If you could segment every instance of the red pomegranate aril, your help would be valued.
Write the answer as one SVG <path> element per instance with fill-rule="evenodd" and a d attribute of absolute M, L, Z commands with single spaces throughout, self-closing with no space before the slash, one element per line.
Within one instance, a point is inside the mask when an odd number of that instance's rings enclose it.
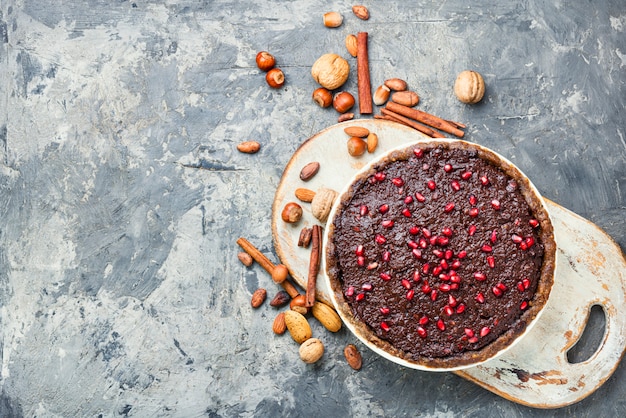
<path fill-rule="evenodd" d="M 477 229 L 478 228 L 474 225 L 470 225 L 468 229 L 468 233 L 471 237 L 472 236 L 476 233 Z"/>
<path fill-rule="evenodd" d="M 436 244 L 440 246 L 446 246 L 448 245 L 450 241 L 448 237 L 442 236 L 438 236 L 436 239 Z"/>
<path fill-rule="evenodd" d="M 503 292 L 507 290 L 507 287 L 504 283 L 500 282 L 495 286 L 499 289 L 503 291 Z"/>
<path fill-rule="evenodd" d="M 381 307 L 380 310 L 381 314 L 386 315 L 388 315 L 390 312 L 390 308 L 388 307 Z"/>
<path fill-rule="evenodd" d="M 427 336 L 427 331 L 422 327 L 418 326 L 417 331 L 418 335 L 422 338 L 426 338 Z"/>
<path fill-rule="evenodd" d="M 531 279 L 525 278 L 523 280 L 522 278 L 522 283 L 525 290 L 529 288 L 531 283 L 530 280 Z"/>
<path fill-rule="evenodd" d="M 453 297 L 455 296 L 449 295 L 448 300 L 448 304 L 452 307 L 456 307 L 458 302 L 457 302 L 456 298 Z"/>
<path fill-rule="evenodd" d="M 443 270 L 440 265 L 436 265 L 432 270 L 432 275 L 434 276 L 438 276 Z"/>
<path fill-rule="evenodd" d="M 477 217 L 479 214 L 479 209 L 475 207 L 469 209 L 468 213 L 470 217 Z"/>
<path fill-rule="evenodd" d="M 447 316 L 452 316 L 454 314 L 454 310 L 449 306 L 448 305 L 444 306 L 443 311 Z"/>
<path fill-rule="evenodd" d="M 444 212 L 448 213 L 455 209 L 455 204 L 454 202 L 450 202 L 446 204 L 444 208 Z"/>
<path fill-rule="evenodd" d="M 363 256 L 364 254 L 364 249 L 363 245 L 358 245 L 355 251 L 355 254 L 358 256 Z"/>
<path fill-rule="evenodd" d="M 471 338 L 471 337 L 475 337 L 473 336 L 475 335 L 473 330 L 469 328 L 465 328 L 464 331 L 467 336 Z"/>
<path fill-rule="evenodd" d="M 481 328 L 480 332 L 480 336 L 483 337 L 484 337 L 490 333 L 491 329 L 489 327 L 485 326 L 486 327 Z"/>
<path fill-rule="evenodd" d="M 485 302 L 485 298 L 483 294 L 482 293 L 478 293 L 475 298 L 476 301 L 481 304 Z"/>
<path fill-rule="evenodd" d="M 523 241 L 519 244 L 520 249 L 524 251 L 526 251 L 528 248 L 527 242 Z"/>
<path fill-rule="evenodd" d="M 361 300 L 365 299 L 365 293 L 358 293 L 355 298 L 356 301 L 363 301 Z"/>
<path fill-rule="evenodd" d="M 453 166 L 450 164 L 448 163 L 444 165 L 444 171 L 447 173 L 451 172 L 453 170 Z"/>
<path fill-rule="evenodd" d="M 402 286 L 407 289 L 411 289 L 412 286 L 409 280 L 405 279 L 402 279 L 401 282 Z"/>
<path fill-rule="evenodd" d="M 384 244 L 386 242 L 386 238 L 383 236 L 379 234 L 378 233 L 375 237 L 375 242 L 380 245 Z"/>
<path fill-rule="evenodd" d="M 355 289 L 353 286 L 349 286 L 346 290 L 345 295 L 348 297 L 350 297 L 354 295 Z"/>
<path fill-rule="evenodd" d="M 486 276 L 484 273 L 480 272 L 475 272 L 474 274 L 474 278 L 479 281 L 485 281 L 487 277 Z"/>
<path fill-rule="evenodd" d="M 451 274 L 449 275 L 449 279 L 452 283 L 451 285 L 451 289 L 453 289 L 453 284 L 457 284 L 461 282 L 461 277 L 459 276 L 455 273 L 456 274 Z"/>
<path fill-rule="evenodd" d="M 393 227 L 394 225 L 394 221 L 392 220 L 383 220 L 381 224 L 383 227 L 389 229 Z"/>
<path fill-rule="evenodd" d="M 413 197 L 409 195 L 404 198 L 404 203 L 407 204 L 411 204 L 413 201 Z"/>
<path fill-rule="evenodd" d="M 525 290 L 524 286 L 522 282 L 523 281 L 519 281 L 516 286 L 519 292 L 524 292 Z"/>
<path fill-rule="evenodd" d="M 490 184 L 490 181 L 488 177 L 486 176 L 481 176 L 480 179 L 481 184 L 484 186 L 486 186 Z"/>
<path fill-rule="evenodd" d="M 523 242 L 523 238 L 520 236 L 516 234 L 513 234 L 511 237 L 512 241 L 517 244 Z"/>
<path fill-rule="evenodd" d="M 454 291 L 459 289 L 459 283 L 451 283 L 450 286 L 451 291 Z"/>
<path fill-rule="evenodd" d="M 450 266 L 452 270 L 457 270 L 461 267 L 461 263 L 460 260 L 456 259 L 458 260 L 454 260 Z"/>
<path fill-rule="evenodd" d="M 496 286 L 495 285 L 492 289 L 492 293 L 497 297 L 501 297 L 503 295 L 503 291 Z"/>
<path fill-rule="evenodd" d="M 458 314 L 462 314 L 465 311 L 466 307 L 466 305 L 462 303 L 460 304 L 459 304 L 456 310 L 457 315 Z"/>
<path fill-rule="evenodd" d="M 496 243 L 497 241 L 497 230 L 494 229 L 491 233 L 490 237 L 490 241 L 493 243 Z"/>
<path fill-rule="evenodd" d="M 419 248 L 418 243 L 412 240 L 407 243 L 408 247 L 412 249 L 416 249 Z"/>
<path fill-rule="evenodd" d="M 437 243 L 437 237 L 435 236 L 431 236 L 429 239 L 430 246 L 431 245 L 436 245 Z"/>
<path fill-rule="evenodd" d="M 412 255 L 417 259 L 421 259 L 423 258 L 422 253 L 422 251 L 418 248 L 412 250 Z"/>
<path fill-rule="evenodd" d="M 526 310 L 528 307 L 528 303 L 527 301 L 523 301 L 520 305 L 520 309 L 522 310 Z"/>
<path fill-rule="evenodd" d="M 361 286 L 361 287 L 363 291 L 371 291 L 373 289 L 373 285 L 370 283 L 366 283 Z"/>
<path fill-rule="evenodd" d="M 444 252 L 444 259 L 447 260 L 451 260 L 453 258 L 454 254 L 452 250 L 448 249 Z"/>
<path fill-rule="evenodd" d="M 430 294 L 431 292 L 431 288 L 428 282 L 426 281 L 425 281 L 421 288 L 421 291 L 425 294 Z"/>
<path fill-rule="evenodd" d="M 369 213 L 369 209 L 368 206 L 364 205 L 361 205 L 359 211 L 359 212 L 361 216 L 365 216 Z"/>
<path fill-rule="evenodd" d="M 461 178 L 465 180 L 469 180 L 472 176 L 472 172 L 470 171 L 466 171 L 461 174 Z"/>
<path fill-rule="evenodd" d="M 424 153 L 423 149 L 419 148 L 415 148 L 413 151 L 414 155 L 418 158 L 422 158 Z"/>
<path fill-rule="evenodd" d="M 426 200 L 425 196 L 418 192 L 416 192 L 414 196 L 415 196 L 415 199 L 419 202 L 424 202 Z"/>
<path fill-rule="evenodd" d="M 539 226 L 539 222 L 538 220 L 533 218 L 529 220 L 529 225 L 534 228 L 538 227 Z"/>
<path fill-rule="evenodd" d="M 460 191 L 461 187 L 460 183 L 456 180 L 452 180 L 450 184 L 451 187 L 453 191 Z"/>
<path fill-rule="evenodd" d="M 443 258 L 444 254 L 443 251 L 442 251 L 438 249 L 433 249 L 432 251 L 433 255 L 434 255 L 439 258 Z"/>
<path fill-rule="evenodd" d="M 430 298 L 432 302 L 436 301 L 438 296 L 438 292 L 436 290 L 432 290 L 430 293 Z"/>
<path fill-rule="evenodd" d="M 431 267 L 429 263 L 425 263 L 422 267 L 422 271 L 424 274 L 428 274 L 430 271 L 430 267 Z"/>
<path fill-rule="evenodd" d="M 384 180 L 386 176 L 385 173 L 381 172 L 378 172 L 374 174 L 374 178 L 378 181 L 382 181 Z"/>
<path fill-rule="evenodd" d="M 443 292 L 449 292 L 450 290 L 450 285 L 446 283 L 443 283 L 439 285 L 439 290 Z"/>
<path fill-rule="evenodd" d="M 360 266 L 364 266 L 366 261 L 365 257 L 361 256 L 358 256 L 357 259 L 357 264 Z"/>
<path fill-rule="evenodd" d="M 425 325 L 429 322 L 429 318 L 426 316 L 422 316 L 418 321 L 419 324 L 421 325 Z"/>
<path fill-rule="evenodd" d="M 390 327 L 388 323 L 384 321 L 380 323 L 380 325 L 381 329 L 386 332 L 389 331 Z"/>
<path fill-rule="evenodd" d="M 428 189 L 433 190 L 437 189 L 436 188 L 436 182 L 433 180 L 429 180 L 427 183 L 427 185 Z"/>
<path fill-rule="evenodd" d="M 491 201 L 491 205 L 495 210 L 499 210 L 501 209 L 501 205 L 499 201 L 500 200 L 494 199 Z"/>
<path fill-rule="evenodd" d="M 391 279 L 391 275 L 387 273 L 383 272 L 382 271 L 379 275 L 379 279 L 380 278 L 384 281 L 389 281 Z"/>
<path fill-rule="evenodd" d="M 530 236 L 526 238 L 524 242 L 525 242 L 528 248 L 532 247 L 534 245 L 535 241 L 533 237 L 531 236 Z"/>
<path fill-rule="evenodd" d="M 420 248 L 424 249 L 428 247 L 428 240 L 424 239 L 425 238 L 420 238 L 418 242 L 419 248 Z"/>
<path fill-rule="evenodd" d="M 469 337 L 468 342 L 474 344 L 472 343 L 477 343 L 478 341 L 478 337 L 475 336 L 470 338 Z"/>
<path fill-rule="evenodd" d="M 412 235 L 416 235 L 419 234 L 420 230 L 419 227 L 415 226 L 414 226 L 409 229 L 409 233 Z"/>
<path fill-rule="evenodd" d="M 486 252 L 492 252 L 493 249 L 491 245 L 485 244 L 484 243 L 481 247 L 481 251 Z"/>
<path fill-rule="evenodd" d="M 444 273 L 440 273 L 438 277 L 441 281 L 450 281 L 450 276 Z"/>
<path fill-rule="evenodd" d="M 444 321 L 440 318 L 437 322 L 437 328 L 442 331 L 444 331 L 446 329 Z"/>
<path fill-rule="evenodd" d="M 444 259 L 440 261 L 440 265 L 442 269 L 447 270 L 449 269 L 449 265 L 447 261 Z"/>
<path fill-rule="evenodd" d="M 384 251 L 381 257 L 381 258 L 383 262 L 387 262 L 389 261 L 391 257 L 391 253 L 388 251 Z"/>
<path fill-rule="evenodd" d="M 433 235 L 432 234 L 430 230 L 426 228 L 422 228 L 422 234 L 425 238 L 429 238 Z"/>
<path fill-rule="evenodd" d="M 406 294 L 406 299 L 408 300 L 412 300 L 414 297 L 414 293 L 415 293 L 413 289 L 410 289 Z"/>
<path fill-rule="evenodd" d="M 398 187 L 402 187 L 404 184 L 404 180 L 402 178 L 398 177 L 394 178 L 393 177 L 392 182 L 393 184 Z"/>
<path fill-rule="evenodd" d="M 471 206 L 472 204 L 472 206 L 476 205 L 477 201 L 477 197 L 473 194 L 469 196 L 469 202 Z"/>
<path fill-rule="evenodd" d="M 378 210 L 379 212 L 379 213 L 383 214 L 387 213 L 389 209 L 389 205 L 388 204 L 384 204 L 380 206 Z"/>
<path fill-rule="evenodd" d="M 413 274 L 413 281 L 415 282 L 419 282 L 421 279 L 420 272 L 417 270 L 415 270 Z"/>
<path fill-rule="evenodd" d="M 405 217 L 409 217 L 408 218 L 412 216 L 412 214 L 410 210 L 406 208 L 402 210 L 402 213 Z"/>
<path fill-rule="evenodd" d="M 492 256 L 488 256 L 487 259 L 487 263 L 490 268 L 495 268 L 495 258 Z"/>
<path fill-rule="evenodd" d="M 457 255 L 458 258 L 460 259 L 464 259 L 467 255 L 467 251 L 463 250 L 461 250 Z"/>

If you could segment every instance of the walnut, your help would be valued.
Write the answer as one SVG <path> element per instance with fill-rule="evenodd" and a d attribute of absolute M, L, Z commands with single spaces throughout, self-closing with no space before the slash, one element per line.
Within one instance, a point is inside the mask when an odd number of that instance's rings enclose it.
<path fill-rule="evenodd" d="M 485 91 L 485 85 L 482 76 L 477 72 L 469 70 L 465 70 L 459 74 L 455 82 L 454 91 L 458 99 L 463 103 L 472 104 L 478 103 L 483 98 Z"/>
<path fill-rule="evenodd" d="M 330 90 L 334 90 L 342 86 L 348 79 L 350 68 L 349 63 L 345 59 L 338 55 L 333 53 L 329 53 L 321 56 L 313 65 L 311 70 L 311 74 L 314 80 L 322 86 Z"/>

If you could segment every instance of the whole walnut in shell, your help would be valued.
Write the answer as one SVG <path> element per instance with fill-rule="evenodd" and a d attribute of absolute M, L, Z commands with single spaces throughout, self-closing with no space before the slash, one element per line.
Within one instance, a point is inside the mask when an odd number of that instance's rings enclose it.
<path fill-rule="evenodd" d="M 329 53 L 321 56 L 313 65 L 311 70 L 311 74 L 314 80 L 322 86 L 330 90 L 334 90 L 342 86 L 348 79 L 350 68 L 349 63 L 345 59 L 338 55 L 333 53 Z"/>

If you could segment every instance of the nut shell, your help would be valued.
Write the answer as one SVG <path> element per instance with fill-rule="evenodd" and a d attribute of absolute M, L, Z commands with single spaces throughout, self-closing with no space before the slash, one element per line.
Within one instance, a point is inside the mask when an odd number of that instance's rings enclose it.
<path fill-rule="evenodd" d="M 400 91 L 396 92 L 391 96 L 391 100 L 396 103 L 406 106 L 411 107 L 416 106 L 419 102 L 419 98 L 418 94 L 412 91 L 405 90 L 407 91 Z"/>
<path fill-rule="evenodd" d="M 349 138 L 347 142 L 347 146 L 348 152 L 351 156 L 356 157 L 363 155 L 367 149 L 367 144 L 362 138 L 353 136 Z"/>
<path fill-rule="evenodd" d="M 333 53 L 325 54 L 316 60 L 311 69 L 311 75 L 316 82 L 329 90 L 334 90 L 342 86 L 347 80 L 349 75 L 350 67 L 349 63 L 345 59 L 338 55 Z"/>
<path fill-rule="evenodd" d="M 357 39 L 356 35 L 352 34 L 350 34 L 346 36 L 345 43 L 346 48 L 348 52 L 351 56 L 356 57 L 357 55 L 358 50 L 357 45 Z"/>
<path fill-rule="evenodd" d="M 333 106 L 337 112 L 341 113 L 345 113 L 353 107 L 355 103 L 355 99 L 353 95 L 345 90 L 341 92 L 337 93 L 333 99 Z"/>
<path fill-rule="evenodd" d="M 343 17 L 339 12 L 333 11 L 332 12 L 328 12 L 323 15 L 323 20 L 324 26 L 331 28 L 335 28 L 341 26 L 341 25 L 343 21 Z"/>
<path fill-rule="evenodd" d="M 390 95 L 390 91 L 389 87 L 388 87 L 383 84 L 378 87 L 377 88 L 374 93 L 373 98 L 373 103 L 378 106 L 382 105 L 388 101 Z"/>
<path fill-rule="evenodd" d="M 472 104 L 478 103 L 483 98 L 485 91 L 485 85 L 482 76 L 477 72 L 469 70 L 465 70 L 458 75 L 454 85 L 454 92 L 458 99 L 463 103 Z"/>
<path fill-rule="evenodd" d="M 292 310 L 288 310 L 284 312 L 284 317 L 286 326 L 293 340 L 300 344 L 312 337 L 312 331 L 308 322 L 306 318 L 301 314 Z"/>
<path fill-rule="evenodd" d="M 331 189 L 324 188 L 320 188 L 316 193 L 311 203 L 311 209 L 312 213 L 316 219 L 323 223 L 327 220 L 329 214 L 333 204 L 339 193 Z"/>
<path fill-rule="evenodd" d="M 362 357 L 359 351 L 356 346 L 352 344 L 348 344 L 344 350 L 344 355 L 349 365 L 355 370 L 359 370 L 362 366 Z"/>
<path fill-rule="evenodd" d="M 311 338 L 300 345 L 299 352 L 300 358 L 306 363 L 311 364 L 316 362 L 321 359 L 324 353 L 324 345 L 319 339 L 315 338 Z"/>
<path fill-rule="evenodd" d="M 341 328 L 342 324 L 341 320 L 339 316 L 333 308 L 326 304 L 321 302 L 315 302 L 312 308 L 311 307 L 311 312 L 316 319 L 328 330 L 332 332 L 338 332 Z"/>

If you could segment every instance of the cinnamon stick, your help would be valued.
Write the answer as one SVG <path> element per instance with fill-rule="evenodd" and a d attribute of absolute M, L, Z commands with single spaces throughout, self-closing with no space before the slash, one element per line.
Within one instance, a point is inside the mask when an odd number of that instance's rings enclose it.
<path fill-rule="evenodd" d="M 465 133 L 450 123 L 438 117 L 425 112 L 389 101 L 386 105 L 386 108 L 391 111 L 412 119 L 450 134 L 462 138 Z"/>
<path fill-rule="evenodd" d="M 371 114 L 373 111 L 373 105 L 370 76 L 368 50 L 368 32 L 359 32 L 357 35 L 357 82 L 359 105 L 359 110 L 361 114 Z"/>
<path fill-rule="evenodd" d="M 381 113 L 390 117 L 429 136 L 435 138 L 442 138 L 446 136 L 424 125 L 389 110 L 385 108 L 381 108 Z"/>
<path fill-rule="evenodd" d="M 315 304 L 316 296 L 316 290 L 317 278 L 319 271 L 322 245 L 322 229 L 320 225 L 312 225 L 312 237 L 310 259 L 308 277 L 307 282 L 305 307 L 309 308 Z"/>

